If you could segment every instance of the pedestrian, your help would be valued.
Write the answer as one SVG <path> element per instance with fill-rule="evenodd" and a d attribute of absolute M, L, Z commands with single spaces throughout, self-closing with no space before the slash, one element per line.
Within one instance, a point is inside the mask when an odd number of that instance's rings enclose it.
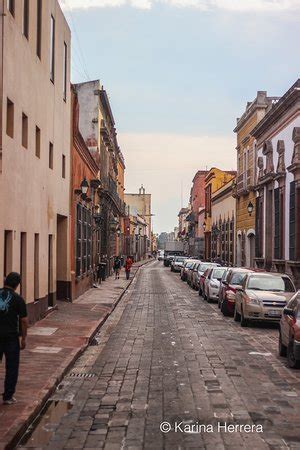
<path fill-rule="evenodd" d="M 130 256 L 127 256 L 125 263 L 125 265 L 126 279 L 129 280 L 130 278 L 130 273 L 133 262 Z"/>
<path fill-rule="evenodd" d="M 120 258 L 117 256 L 116 258 L 115 256 L 114 264 L 113 268 L 115 273 L 115 279 L 119 279 L 120 278 L 121 262 Z"/>
<path fill-rule="evenodd" d="M 18 377 L 19 368 L 20 350 L 25 349 L 26 345 L 27 327 L 28 327 L 26 303 L 22 297 L 15 292 L 21 281 L 21 275 L 12 271 L 5 279 L 4 286 L 0 291 L 0 362 L 5 355 L 6 365 L 6 372 L 4 384 L 3 403 L 9 405 L 16 403 L 16 399 L 14 398 Z"/>

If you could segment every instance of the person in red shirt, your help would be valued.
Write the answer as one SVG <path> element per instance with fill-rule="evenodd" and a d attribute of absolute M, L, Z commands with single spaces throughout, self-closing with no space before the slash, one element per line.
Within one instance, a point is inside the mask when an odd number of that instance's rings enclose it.
<path fill-rule="evenodd" d="M 130 277 L 130 273 L 131 269 L 133 263 L 131 257 L 129 256 L 127 256 L 125 263 L 125 270 L 126 274 L 126 278 L 128 281 Z"/>

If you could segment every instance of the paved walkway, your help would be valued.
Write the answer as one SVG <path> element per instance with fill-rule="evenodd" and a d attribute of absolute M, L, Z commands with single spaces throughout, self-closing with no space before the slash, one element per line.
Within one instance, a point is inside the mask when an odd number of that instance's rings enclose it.
<path fill-rule="evenodd" d="M 278 358 L 277 347 L 278 330 L 274 327 L 254 326 L 243 329 L 230 318 L 224 318 L 215 305 L 207 304 L 193 291 L 160 263 L 154 262 L 144 267 L 128 291 L 104 325 L 97 337 L 98 346 L 90 346 L 67 375 L 52 398 L 57 408 L 72 404 L 72 408 L 62 417 L 49 418 L 37 430 L 22 448 L 46 448 L 50 450 L 69 449 L 102 449 L 108 450 L 131 449 L 224 449 L 300 449 L 300 401 L 299 390 L 300 372 L 288 369 L 284 358 Z M 249 433 L 239 428 L 232 432 L 224 429 L 224 423 L 237 426 L 250 425 L 254 431 Z M 162 421 L 168 422 L 172 428 L 172 432 L 164 433 L 159 430 Z M 175 432 L 176 421 L 181 426 Z M 203 428 L 197 433 L 197 424 Z M 261 425 L 263 432 L 259 433 Z"/>
<path fill-rule="evenodd" d="M 114 277 L 110 277 L 98 288 L 91 289 L 72 304 L 59 301 L 58 309 L 29 329 L 27 349 L 21 355 L 21 361 L 19 381 L 16 395 L 18 403 L 12 406 L 0 405 L 0 449 L 4 448 L 15 436 L 25 431 L 32 418 L 41 407 L 44 402 L 53 392 L 57 384 L 62 378 L 66 371 L 90 342 L 91 337 L 96 333 L 99 327 L 107 318 L 130 283 L 125 278 L 125 273 L 122 269 L 120 280 L 114 280 Z M 140 266 L 146 262 L 142 262 L 134 265 L 132 269 L 131 280 Z M 0 365 L 0 382 L 3 386 L 4 365 Z"/>

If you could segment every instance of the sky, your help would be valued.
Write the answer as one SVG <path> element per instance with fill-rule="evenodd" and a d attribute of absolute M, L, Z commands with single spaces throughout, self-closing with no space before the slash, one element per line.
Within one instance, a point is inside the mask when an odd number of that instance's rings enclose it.
<path fill-rule="evenodd" d="M 299 78 L 300 68 L 299 48 L 300 34 L 300 0 L 59 0 L 72 30 L 72 82 L 100 79 L 109 96 L 118 132 L 118 140 L 126 161 L 126 192 L 137 192 L 141 184 L 152 194 L 154 232 L 171 231 L 177 224 L 177 215 L 180 208 L 188 204 L 192 180 L 197 170 L 215 166 L 225 170 L 236 170 L 236 137 L 233 131 L 237 118 L 244 112 L 247 101 L 253 101 L 258 90 L 266 90 L 270 96 L 281 96 Z"/>

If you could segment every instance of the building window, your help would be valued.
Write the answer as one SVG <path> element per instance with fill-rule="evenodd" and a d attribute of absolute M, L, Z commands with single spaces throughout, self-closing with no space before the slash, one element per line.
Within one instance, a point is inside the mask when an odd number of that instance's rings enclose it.
<path fill-rule="evenodd" d="M 28 40 L 29 36 L 29 0 L 23 0 L 23 34 Z"/>
<path fill-rule="evenodd" d="M 50 142 L 49 145 L 49 168 L 53 170 L 53 143 Z"/>
<path fill-rule="evenodd" d="M 15 14 L 15 0 L 7 0 L 7 8 L 12 15 L 13 17 Z"/>
<path fill-rule="evenodd" d="M 36 126 L 35 143 L 35 153 L 36 157 L 40 158 L 41 140 L 41 132 L 39 127 L 37 126 Z"/>
<path fill-rule="evenodd" d="M 206 187 L 205 192 L 205 218 L 210 217 L 211 217 L 211 184 L 210 184 Z"/>
<path fill-rule="evenodd" d="M 7 97 L 7 112 L 6 116 L 7 120 L 6 125 L 6 134 L 12 138 L 14 137 L 14 103 L 10 100 Z"/>
<path fill-rule="evenodd" d="M 13 263 L 13 231 L 9 230 L 5 230 L 4 233 L 4 262 L 4 277 L 5 277 L 12 271 Z"/>
<path fill-rule="evenodd" d="M 24 148 L 28 148 L 28 118 L 25 113 L 22 113 L 22 145 Z"/>
<path fill-rule="evenodd" d="M 51 14 L 50 34 L 50 79 L 53 83 L 54 82 L 55 74 L 55 20 L 53 16 Z"/>
<path fill-rule="evenodd" d="M 76 233 L 76 277 L 79 277 L 84 274 L 88 273 L 91 268 L 91 259 L 92 237 L 92 220 L 91 211 L 85 207 L 77 203 Z"/>
<path fill-rule="evenodd" d="M 66 159 L 65 155 L 62 155 L 62 178 L 65 178 L 66 176 Z"/>
<path fill-rule="evenodd" d="M 36 42 L 36 53 L 39 58 L 40 60 L 41 58 L 41 43 L 42 37 L 41 33 L 42 29 L 42 0 L 37 0 L 37 20 L 36 37 L 37 41 Z"/>
<path fill-rule="evenodd" d="M 68 56 L 67 51 L 67 45 L 64 41 L 64 46 L 63 65 L 63 98 L 66 102 L 67 94 L 67 60 Z"/>

